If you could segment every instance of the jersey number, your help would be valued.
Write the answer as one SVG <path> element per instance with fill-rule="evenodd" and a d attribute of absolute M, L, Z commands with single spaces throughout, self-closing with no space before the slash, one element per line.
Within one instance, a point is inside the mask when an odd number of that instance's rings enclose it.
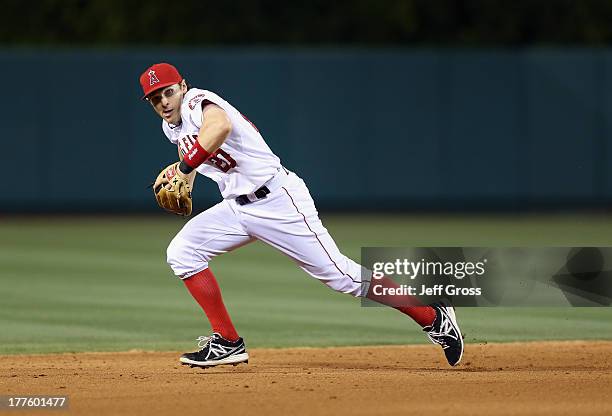
<path fill-rule="evenodd" d="M 236 162 L 227 152 L 220 148 L 219 148 L 207 159 L 205 163 L 213 166 L 225 173 L 227 173 L 231 169 L 237 166 Z M 187 135 L 179 140 L 178 144 L 180 149 L 181 155 L 185 156 L 184 155 L 191 150 L 196 141 L 198 137 L 197 135 Z"/>
<path fill-rule="evenodd" d="M 214 152 L 212 156 L 207 159 L 206 163 L 212 164 L 214 166 L 225 173 L 226 173 L 231 169 L 237 166 L 236 161 L 226 152 L 220 148 Z"/>

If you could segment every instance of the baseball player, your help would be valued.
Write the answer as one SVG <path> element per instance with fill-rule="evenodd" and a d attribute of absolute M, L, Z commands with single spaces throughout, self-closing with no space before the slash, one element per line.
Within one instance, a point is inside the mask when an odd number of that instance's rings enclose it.
<path fill-rule="evenodd" d="M 212 328 L 212 335 L 199 337 L 198 351 L 182 354 L 180 363 L 207 368 L 215 365 L 247 363 L 249 358 L 243 339 L 239 336 L 225 307 L 217 280 L 209 266 L 212 258 L 257 240 L 269 244 L 291 258 L 300 268 L 332 289 L 356 297 L 365 297 L 391 306 L 409 316 L 421 326 L 431 341 L 442 346 L 447 362 L 453 366 L 460 362 L 463 352 L 463 340 L 452 306 L 445 303 L 414 306 L 414 299 L 379 296 L 362 283 L 361 266 L 341 253 L 320 219 L 306 184 L 298 175 L 284 167 L 266 143 L 255 125 L 224 99 L 211 91 L 189 87 L 177 69 L 168 63 L 158 63 L 147 68 L 140 77 L 143 96 L 162 119 L 162 131 L 179 150 L 179 161 L 162 171 L 153 186 L 161 207 L 184 216 L 191 213 L 191 190 L 196 172 L 216 181 L 223 198 L 221 202 L 200 213 L 186 223 L 170 243 L 167 250 L 167 261 L 176 276 L 180 278 L 206 315 Z M 398 287 L 391 279 L 378 281 L 386 287 Z"/>

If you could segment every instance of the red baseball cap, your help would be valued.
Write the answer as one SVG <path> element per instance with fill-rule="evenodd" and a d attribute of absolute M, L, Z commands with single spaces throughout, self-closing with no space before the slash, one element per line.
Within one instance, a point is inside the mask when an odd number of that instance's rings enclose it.
<path fill-rule="evenodd" d="M 142 98 L 143 99 L 155 90 L 179 83 L 183 80 L 177 69 L 172 65 L 167 63 L 158 63 L 151 66 L 144 71 L 140 77 L 140 83 L 144 94 Z"/>

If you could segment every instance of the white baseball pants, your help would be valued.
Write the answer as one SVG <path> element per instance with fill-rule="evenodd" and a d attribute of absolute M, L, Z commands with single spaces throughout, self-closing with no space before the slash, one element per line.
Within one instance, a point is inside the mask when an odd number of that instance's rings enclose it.
<path fill-rule="evenodd" d="M 361 266 L 341 253 L 336 244 L 319 218 L 315 205 L 303 180 L 292 172 L 286 173 L 282 169 L 274 179 L 275 184 L 266 198 L 241 206 L 232 199 L 226 199 L 191 219 L 174 238 L 167 249 L 167 261 L 176 275 L 184 279 L 207 268 L 210 260 L 216 256 L 233 250 L 256 240 L 260 240 L 279 250 L 294 260 L 299 267 L 334 290 L 356 296 L 362 296 L 361 273 Z"/>

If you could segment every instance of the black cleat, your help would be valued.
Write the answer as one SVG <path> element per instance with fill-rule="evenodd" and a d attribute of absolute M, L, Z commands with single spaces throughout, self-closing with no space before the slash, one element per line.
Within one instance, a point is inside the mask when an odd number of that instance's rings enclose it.
<path fill-rule="evenodd" d="M 461 360 L 464 349 L 464 341 L 458 325 L 453 306 L 443 301 L 429 305 L 436 311 L 436 317 L 432 325 L 423 328 L 429 338 L 434 344 L 438 344 L 442 346 L 446 359 L 451 366 L 457 365 Z"/>
<path fill-rule="evenodd" d="M 200 350 L 195 352 L 183 354 L 180 358 L 180 362 L 191 367 L 209 368 L 214 366 L 231 364 L 235 366 L 243 362 L 248 363 L 249 357 L 242 337 L 233 342 L 225 339 L 218 333 L 213 333 L 210 337 L 201 336 L 197 339 Z"/>

